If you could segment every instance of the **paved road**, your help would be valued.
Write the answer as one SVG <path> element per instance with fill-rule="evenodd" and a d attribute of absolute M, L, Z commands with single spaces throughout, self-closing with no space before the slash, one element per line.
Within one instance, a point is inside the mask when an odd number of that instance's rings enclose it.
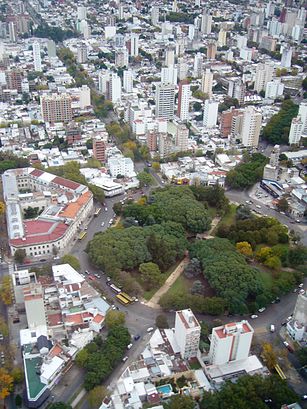
<path fill-rule="evenodd" d="M 300 235 L 302 244 L 307 245 L 307 233 L 306 224 L 301 224 L 293 223 L 293 219 L 292 219 L 285 215 L 281 214 L 273 208 L 271 207 L 264 206 L 262 201 L 254 197 L 251 198 L 249 191 L 243 191 L 227 190 L 226 195 L 231 202 L 238 204 L 245 204 L 247 200 L 252 200 L 253 204 L 251 208 L 261 213 L 277 219 L 283 224 L 287 225 L 289 230 L 293 230 Z M 261 206 L 261 209 L 256 208 L 256 204 L 257 205 Z"/>

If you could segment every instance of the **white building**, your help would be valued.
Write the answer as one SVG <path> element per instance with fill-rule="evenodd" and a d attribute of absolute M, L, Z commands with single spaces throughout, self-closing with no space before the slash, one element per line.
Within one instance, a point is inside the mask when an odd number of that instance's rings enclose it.
<path fill-rule="evenodd" d="M 307 296 L 306 292 L 303 294 L 299 294 L 297 300 L 294 311 L 292 319 L 287 323 L 287 330 L 290 336 L 296 341 L 300 341 L 304 340 L 307 336 L 306 332 L 307 326 Z"/>
<path fill-rule="evenodd" d="M 128 158 L 120 156 L 121 157 L 112 157 L 108 159 L 108 163 L 111 176 L 115 178 L 119 175 L 121 175 L 127 177 L 131 177 L 135 175 L 134 168 L 134 164 L 130 157 Z"/>
<path fill-rule="evenodd" d="M 161 72 L 161 83 L 164 84 L 168 84 L 177 85 L 177 68 L 173 65 L 171 65 L 167 67 L 162 67 Z"/>
<path fill-rule="evenodd" d="M 257 147 L 258 145 L 260 132 L 261 128 L 262 118 L 262 114 L 253 107 L 249 105 L 244 111 L 243 116 L 243 120 L 241 132 L 242 144 L 247 147 Z"/>
<path fill-rule="evenodd" d="M 139 38 L 138 34 L 132 32 L 131 37 L 130 55 L 133 57 L 137 57 L 139 54 Z"/>
<path fill-rule="evenodd" d="M 86 85 L 82 85 L 81 89 L 80 87 L 79 90 L 79 101 L 80 109 L 83 109 L 87 107 L 91 106 L 91 92 L 90 88 Z"/>
<path fill-rule="evenodd" d="M 187 121 L 189 118 L 189 113 L 190 91 L 190 83 L 187 81 L 183 81 L 179 84 L 178 103 L 178 109 L 177 114 L 179 118 L 183 121 Z"/>
<path fill-rule="evenodd" d="M 183 359 L 189 359 L 197 356 L 199 345 L 201 328 L 199 323 L 193 313 L 190 309 L 180 311 L 176 311 L 175 326 L 175 338 L 180 350 L 181 355 Z"/>
<path fill-rule="evenodd" d="M 251 61 L 253 56 L 253 51 L 252 49 L 247 47 L 244 47 L 240 49 L 240 58 L 246 61 Z"/>
<path fill-rule="evenodd" d="M 212 16 L 205 11 L 204 10 L 201 20 L 201 31 L 203 34 L 207 34 L 207 35 L 211 33 L 212 25 Z"/>
<path fill-rule="evenodd" d="M 301 139 L 304 125 L 300 117 L 299 116 L 292 119 L 291 126 L 289 134 L 289 145 L 296 144 L 294 145 L 299 144 Z"/>
<path fill-rule="evenodd" d="M 78 47 L 77 52 L 77 62 L 81 64 L 86 63 L 87 61 L 88 55 L 87 46 L 84 44 L 82 44 Z"/>
<path fill-rule="evenodd" d="M 268 82 L 272 81 L 274 70 L 274 64 L 270 62 L 266 62 L 265 64 L 259 63 L 257 66 L 256 70 L 256 74 L 254 88 L 258 93 L 261 91 L 266 89 L 266 86 Z"/>
<path fill-rule="evenodd" d="M 209 355 L 209 363 L 215 365 L 222 365 L 229 362 L 245 359 L 249 356 L 250 349 L 254 331 L 249 322 L 244 320 L 238 323 L 231 323 L 213 328 L 212 333 Z"/>
<path fill-rule="evenodd" d="M 151 22 L 153 26 L 157 25 L 159 21 L 159 7 L 157 6 L 153 6 L 151 10 Z"/>
<path fill-rule="evenodd" d="M 170 84 L 157 84 L 156 88 L 156 92 L 155 103 L 156 103 L 155 112 L 156 118 L 160 119 L 172 119 L 174 115 L 175 93 L 175 89 L 174 85 Z"/>
<path fill-rule="evenodd" d="M 42 71 L 41 56 L 40 45 L 38 42 L 34 42 L 33 45 L 33 53 L 34 69 L 35 71 L 40 72 Z"/>
<path fill-rule="evenodd" d="M 169 47 L 166 49 L 165 58 L 165 64 L 167 67 L 174 66 L 175 58 L 175 49 L 173 47 Z"/>
<path fill-rule="evenodd" d="M 210 69 L 206 69 L 203 73 L 201 87 L 202 92 L 206 93 L 211 99 L 212 95 L 213 78 L 213 74 Z"/>
<path fill-rule="evenodd" d="M 132 70 L 128 69 L 130 70 L 125 70 L 123 73 L 123 88 L 126 93 L 132 93 L 133 89 L 133 74 Z"/>
<path fill-rule="evenodd" d="M 291 66 L 292 54 L 292 48 L 284 47 L 282 52 L 281 63 L 281 67 L 288 68 L 292 67 Z"/>
<path fill-rule="evenodd" d="M 205 103 L 203 120 L 203 124 L 205 128 L 211 128 L 215 127 L 217 122 L 218 108 L 218 102 L 213 100 L 206 100 Z"/>
<path fill-rule="evenodd" d="M 221 47 L 225 46 L 226 45 L 227 33 L 224 29 L 222 29 L 219 31 L 218 38 L 218 46 Z"/>
<path fill-rule="evenodd" d="M 193 73 L 194 77 L 200 77 L 202 73 L 202 71 L 203 57 L 201 53 L 197 53 L 195 56 L 194 61 Z"/>
<path fill-rule="evenodd" d="M 265 98 L 274 99 L 279 97 L 283 95 L 284 88 L 284 84 L 282 83 L 281 82 L 280 78 L 278 78 L 271 81 L 266 84 Z"/>
<path fill-rule="evenodd" d="M 112 72 L 110 76 L 109 82 L 108 85 L 108 91 L 109 97 L 112 103 L 119 103 L 121 100 L 121 79 L 117 74 Z"/>
<path fill-rule="evenodd" d="M 78 6 L 77 9 L 77 18 L 79 21 L 86 20 L 87 16 L 87 7 L 82 6 Z"/>
<path fill-rule="evenodd" d="M 182 124 L 179 124 L 177 127 L 175 142 L 177 150 L 182 152 L 187 151 L 188 147 L 188 144 L 189 130 L 186 125 Z"/>

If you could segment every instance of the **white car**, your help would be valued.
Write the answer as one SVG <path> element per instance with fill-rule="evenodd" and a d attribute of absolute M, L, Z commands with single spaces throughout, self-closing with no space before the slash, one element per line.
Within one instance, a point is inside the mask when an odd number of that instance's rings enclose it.
<path fill-rule="evenodd" d="M 121 360 L 124 362 L 126 362 L 128 360 L 128 356 L 126 356 Z"/>
<path fill-rule="evenodd" d="M 259 309 L 258 312 L 261 313 L 265 311 L 266 309 L 267 308 L 263 307 Z"/>
<path fill-rule="evenodd" d="M 127 347 L 127 349 L 131 349 L 131 348 L 133 345 L 131 342 Z"/>
<path fill-rule="evenodd" d="M 105 223 L 103 221 L 101 224 L 101 227 L 104 227 Z"/>
<path fill-rule="evenodd" d="M 255 319 L 258 318 L 258 315 L 254 314 L 252 316 L 251 314 L 251 319 Z"/>
<path fill-rule="evenodd" d="M 106 213 L 108 210 L 107 206 L 105 209 Z"/>
<path fill-rule="evenodd" d="M 148 333 L 153 331 L 155 329 L 153 327 L 149 327 L 147 330 Z"/>

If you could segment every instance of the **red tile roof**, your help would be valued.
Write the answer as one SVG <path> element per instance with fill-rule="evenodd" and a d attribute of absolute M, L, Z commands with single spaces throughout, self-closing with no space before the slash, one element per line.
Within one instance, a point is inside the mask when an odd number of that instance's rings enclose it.
<path fill-rule="evenodd" d="M 30 172 L 31 175 L 35 177 L 39 177 L 40 176 L 44 173 L 43 171 L 38 169 L 34 169 L 34 170 Z"/>
<path fill-rule="evenodd" d="M 55 177 L 52 181 L 52 183 L 54 183 L 64 187 L 68 188 L 72 190 L 76 190 L 80 185 L 80 184 L 70 180 L 62 178 L 63 177 Z"/>
<path fill-rule="evenodd" d="M 60 239 L 64 235 L 67 230 L 69 226 L 64 223 L 60 222 L 48 222 L 37 220 L 29 221 L 24 223 L 31 223 L 29 229 L 26 229 L 26 235 L 24 241 L 22 238 L 14 239 L 10 239 L 10 244 L 15 247 L 21 246 L 22 247 L 31 245 L 35 245 L 42 244 L 55 241 Z M 39 229 L 39 225 L 43 229 L 41 230 Z M 49 226 L 49 229 L 46 228 Z"/>
<path fill-rule="evenodd" d="M 47 314 L 47 318 L 49 326 L 54 326 L 61 325 L 58 323 L 62 322 L 62 314 L 60 313 L 56 313 L 48 315 Z"/>

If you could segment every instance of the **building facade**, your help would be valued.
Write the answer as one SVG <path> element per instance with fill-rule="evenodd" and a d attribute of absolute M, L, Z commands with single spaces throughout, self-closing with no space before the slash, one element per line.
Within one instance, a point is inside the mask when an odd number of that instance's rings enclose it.
<path fill-rule="evenodd" d="M 199 323 L 193 313 L 190 309 L 185 309 L 187 310 L 176 311 L 175 326 L 175 338 L 177 342 L 180 349 L 181 357 L 184 359 L 189 359 L 197 356 L 199 345 L 201 328 Z"/>

